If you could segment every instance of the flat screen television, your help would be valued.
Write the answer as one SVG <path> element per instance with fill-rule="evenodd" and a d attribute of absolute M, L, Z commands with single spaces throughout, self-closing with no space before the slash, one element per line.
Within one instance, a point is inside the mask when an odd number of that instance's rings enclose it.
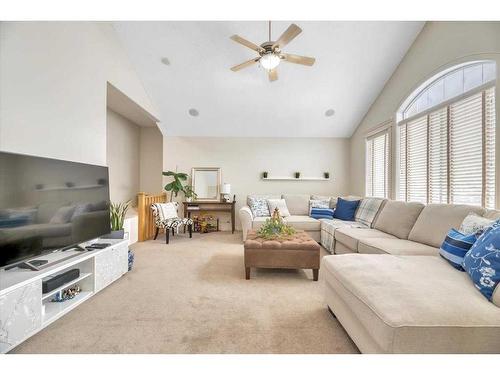
<path fill-rule="evenodd" d="M 21 262 L 47 252 L 66 248 L 101 236 L 110 232 L 108 167 L 10 153 L 0 152 L 0 268 Z"/>

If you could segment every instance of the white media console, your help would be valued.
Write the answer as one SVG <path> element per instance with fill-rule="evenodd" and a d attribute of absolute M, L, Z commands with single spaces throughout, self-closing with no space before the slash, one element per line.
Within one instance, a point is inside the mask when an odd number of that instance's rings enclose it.
<path fill-rule="evenodd" d="M 51 253 L 38 257 L 49 261 L 47 267 L 37 271 L 16 268 L 6 271 L 0 269 L 0 353 L 6 353 L 25 340 L 58 319 L 126 273 L 128 269 L 128 240 L 105 239 L 99 242 L 108 242 L 113 244 L 105 249 L 81 252 L 74 250 Z M 42 280 L 47 277 L 77 268 L 80 270 L 80 277 L 46 294 L 42 294 Z M 58 292 L 76 284 L 80 285 L 81 291 L 75 298 L 62 302 L 51 302 L 52 297 Z M 84 246 L 97 241 L 90 241 L 82 246 Z"/>

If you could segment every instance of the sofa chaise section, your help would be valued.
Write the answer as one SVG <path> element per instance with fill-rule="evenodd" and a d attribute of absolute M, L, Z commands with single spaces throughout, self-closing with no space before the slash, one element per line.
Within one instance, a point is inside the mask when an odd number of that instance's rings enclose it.
<path fill-rule="evenodd" d="M 323 257 L 321 266 L 323 278 L 325 282 L 325 295 L 327 304 L 359 348 L 364 353 L 500 353 L 500 309 L 486 299 L 473 285 L 467 274 L 454 269 L 445 260 L 435 256 L 403 256 L 360 254 L 347 254 Z"/>

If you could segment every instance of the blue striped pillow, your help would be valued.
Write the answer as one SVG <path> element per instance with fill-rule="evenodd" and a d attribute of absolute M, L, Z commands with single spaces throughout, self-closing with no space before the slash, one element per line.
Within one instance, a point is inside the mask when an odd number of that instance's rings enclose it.
<path fill-rule="evenodd" d="M 317 219 L 333 219 L 333 216 L 334 210 L 329 208 L 317 208 L 313 207 L 312 209 L 311 207 L 310 217 Z"/>
<path fill-rule="evenodd" d="M 448 233 L 439 251 L 440 255 L 449 262 L 452 266 L 461 271 L 464 271 L 462 264 L 465 256 L 475 242 L 477 238 L 475 233 L 466 235 L 452 228 Z"/>

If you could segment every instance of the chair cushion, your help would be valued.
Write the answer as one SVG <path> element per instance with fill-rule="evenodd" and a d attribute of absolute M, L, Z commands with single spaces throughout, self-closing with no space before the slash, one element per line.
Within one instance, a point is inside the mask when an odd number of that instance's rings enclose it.
<path fill-rule="evenodd" d="M 365 198 L 361 200 L 361 201 L 355 215 L 355 221 L 361 222 L 369 227 L 371 227 L 374 220 L 381 207 L 386 200 L 381 198 Z"/>
<path fill-rule="evenodd" d="M 360 239 L 373 238 L 395 238 L 395 236 L 389 234 L 376 229 L 362 228 L 354 228 L 345 227 L 336 229 L 335 234 L 335 240 L 343 244 L 352 251 L 357 252 L 358 250 L 358 243 Z"/>
<path fill-rule="evenodd" d="M 295 229 L 309 231 L 320 231 L 321 223 L 319 220 L 313 218 L 306 215 L 294 215 L 284 218 L 284 221 Z"/>
<path fill-rule="evenodd" d="M 433 256 L 406 256 L 355 254 L 324 256 L 321 267 L 327 289 L 333 289 L 347 307 L 357 322 L 376 344 L 377 352 L 386 353 L 496 353 L 500 351 L 500 311 L 496 306 L 488 302 L 473 285 L 466 273 L 457 271 L 441 258 Z M 331 309 L 336 313 L 335 304 L 330 301 Z M 337 313 L 338 318 L 342 322 L 343 317 Z"/>
<path fill-rule="evenodd" d="M 165 221 L 169 219 L 178 218 L 177 210 L 178 204 L 175 202 L 169 202 L 167 203 L 152 203 L 151 207 L 153 211 L 153 215 L 155 216 L 155 221 L 162 222 L 160 221 Z"/>
<path fill-rule="evenodd" d="M 424 255 L 433 256 L 438 255 L 439 249 L 421 243 L 395 238 L 367 238 L 359 241 L 358 246 L 358 252 L 362 254 L 382 254 L 405 255 Z"/>
<path fill-rule="evenodd" d="M 309 215 L 309 205 L 310 195 L 302 194 L 284 194 L 282 197 L 286 202 L 289 211 L 291 215 Z"/>
<path fill-rule="evenodd" d="M 401 239 L 408 239 L 408 236 L 419 215 L 424 207 L 423 203 L 411 202 L 405 202 L 389 200 L 384 205 L 373 226 L 374 228 L 393 235 Z M 440 243 L 436 246 L 439 247 Z"/>
<path fill-rule="evenodd" d="M 469 234 L 464 234 L 452 228 L 448 233 L 439 250 L 439 255 L 446 260 L 455 268 L 461 271 L 464 270 L 462 266 L 463 261 L 466 254 L 470 249 L 475 242 L 476 242 L 477 238 L 475 233 Z"/>
<path fill-rule="evenodd" d="M 337 203 L 334 213 L 334 218 L 341 219 L 339 220 L 354 221 L 355 219 L 355 214 L 360 202 L 359 200 L 349 201 L 351 200 L 345 200 L 339 197 Z"/>
<path fill-rule="evenodd" d="M 481 215 L 484 213 L 484 209 L 476 206 L 447 204 L 428 204 L 421 212 L 409 234 L 408 239 L 436 247 L 440 247 L 448 232 L 452 228 L 458 229 L 466 216 L 471 212 Z"/>

